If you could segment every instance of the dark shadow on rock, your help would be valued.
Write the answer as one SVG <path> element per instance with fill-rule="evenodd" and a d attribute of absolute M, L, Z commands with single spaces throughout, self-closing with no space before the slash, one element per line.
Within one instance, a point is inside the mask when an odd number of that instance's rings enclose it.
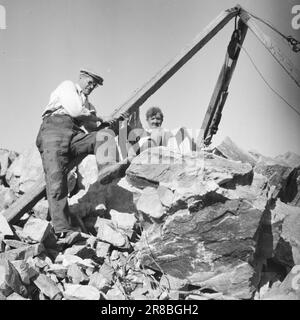
<path fill-rule="evenodd" d="M 298 193 L 299 192 L 298 188 L 297 179 L 300 174 L 300 170 L 296 169 L 294 169 L 289 175 L 287 179 L 285 188 L 283 188 L 279 194 L 279 197 L 282 202 L 287 203 L 292 202 Z"/>
<path fill-rule="evenodd" d="M 167 211 L 167 215 L 171 215 L 180 210 L 189 209 L 190 212 L 196 212 L 204 208 L 212 205 L 216 203 L 223 203 L 223 204 L 229 199 L 222 195 L 213 191 L 212 191 L 210 192 L 209 192 L 203 196 L 191 196 L 190 198 L 180 199 L 173 204 L 171 206 Z M 193 203 L 191 207 L 188 204 L 192 198 L 193 199 Z"/>
<path fill-rule="evenodd" d="M 290 243 L 281 238 L 280 238 L 275 249 L 275 253 L 274 260 L 280 264 L 286 267 L 291 268 L 295 265 L 295 261 L 294 263 L 292 248 Z"/>
<path fill-rule="evenodd" d="M 119 179 L 114 184 L 109 187 L 109 191 L 107 195 L 106 204 L 109 212 L 112 208 L 113 209 L 120 212 L 132 213 L 136 213 L 137 211 L 136 207 L 134 202 L 133 193 L 125 189 L 118 185 L 117 186 L 117 182 L 121 179 Z"/>
<path fill-rule="evenodd" d="M 86 202 L 86 203 L 90 203 L 91 194 L 92 195 L 97 195 L 99 192 L 100 187 L 101 189 L 101 185 L 97 180 L 96 182 L 90 185 L 86 193 L 78 200 L 78 204 L 70 205 L 71 210 L 73 207 L 80 206 L 80 204 Z M 95 203 L 93 203 L 93 208 L 90 213 L 94 216 L 102 216 L 106 213 L 102 210 L 104 209 L 96 209 L 97 206 L 101 204 L 105 204 L 101 198 L 99 198 L 99 201 L 95 201 Z M 96 200 L 95 196 L 94 198 L 93 196 L 93 200 Z M 103 191 L 105 192 L 105 190 L 103 187 Z M 83 189 L 78 190 L 79 191 Z"/>
<path fill-rule="evenodd" d="M 273 250 L 274 252 L 273 243 L 274 239 L 273 235 L 271 217 L 271 212 L 268 206 L 263 213 L 259 223 L 259 226 L 254 236 L 254 240 L 256 241 L 256 246 L 255 251 L 253 257 L 249 262 L 254 269 L 254 274 L 251 280 L 251 282 L 257 289 L 261 287 L 262 276 L 263 272 L 268 272 L 264 269 L 267 263 L 267 260 L 273 256 Z"/>
<path fill-rule="evenodd" d="M 117 185 L 120 179 L 114 181 L 114 183 L 109 185 L 102 185 L 98 180 L 89 186 L 87 192 L 79 199 L 77 203 L 70 206 L 71 211 L 80 212 L 80 205 L 84 206 L 84 203 L 91 206 L 88 211 L 87 214 L 83 219 L 84 224 L 85 224 L 88 231 L 94 235 L 97 233 L 94 227 L 98 216 L 99 217 L 110 219 L 109 211 L 113 209 L 117 211 L 135 214 L 137 212 L 136 207 L 134 203 L 133 194 L 129 191 Z M 97 209 L 102 203 L 105 207 Z M 97 194 L 99 194 L 99 198 L 97 201 Z M 76 192 L 80 191 L 79 187 Z M 99 192 L 103 192 L 100 196 Z M 92 203 L 90 202 L 92 197 Z"/>
<path fill-rule="evenodd" d="M 232 180 L 224 183 L 219 184 L 220 186 L 221 187 L 227 189 L 235 190 L 237 185 L 244 186 L 251 185 L 253 181 L 254 175 L 254 173 L 252 169 L 248 174 L 244 175 L 235 175 Z"/>

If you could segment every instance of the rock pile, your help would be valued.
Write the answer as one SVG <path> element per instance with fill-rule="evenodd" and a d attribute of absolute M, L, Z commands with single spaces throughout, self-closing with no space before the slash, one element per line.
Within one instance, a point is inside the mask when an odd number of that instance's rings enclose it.
<path fill-rule="evenodd" d="M 98 300 L 102 299 L 131 300 L 164 300 L 169 299 L 204 300 L 251 299 L 299 299 L 300 257 L 300 192 L 299 188 L 300 156 L 290 153 L 271 159 L 252 152 L 244 152 L 227 137 L 220 146 L 209 152 L 182 154 L 161 146 L 145 151 L 133 160 L 124 177 L 114 180 L 110 185 L 101 185 L 97 180 L 97 164 L 94 156 L 88 156 L 69 176 L 70 207 L 72 215 L 79 215 L 86 227 L 86 233 L 76 233 L 61 241 L 55 237 L 51 223 L 47 219 L 48 204 L 46 199 L 42 200 L 16 224 L 10 226 L 0 213 L 0 298 L 10 300 L 22 299 L 45 300 Z M 6 167 L 0 192 L 0 211 L 6 208 L 22 194 L 31 184 L 41 165 L 32 151 L 19 156 Z M 22 169 L 29 156 L 33 169 Z"/>

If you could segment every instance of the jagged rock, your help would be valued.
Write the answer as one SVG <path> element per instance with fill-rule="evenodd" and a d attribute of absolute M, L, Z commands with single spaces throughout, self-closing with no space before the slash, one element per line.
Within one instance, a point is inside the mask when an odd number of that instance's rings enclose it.
<path fill-rule="evenodd" d="M 0 185 L 0 212 L 3 210 L 7 209 L 17 198 L 17 197 L 13 191 L 9 188 L 5 187 L 2 185 Z"/>
<path fill-rule="evenodd" d="M 253 295 L 253 285 L 251 284 L 251 280 L 254 276 L 255 272 L 253 268 L 248 263 L 244 262 L 232 266 L 231 270 L 218 274 L 206 280 L 197 283 L 202 287 L 208 287 L 216 291 L 226 295 L 231 295 L 236 298 L 244 299 L 251 298 Z M 249 291 L 249 287 L 252 287 Z"/>
<path fill-rule="evenodd" d="M 268 183 L 268 179 L 262 175 L 254 172 L 253 179 L 251 185 L 236 185 L 234 189 L 228 188 L 223 188 L 211 189 L 216 194 L 212 197 L 217 199 L 217 195 L 222 196 L 224 201 L 224 199 L 246 199 L 250 202 L 252 206 L 262 211 L 264 211 L 272 194 L 272 190 Z"/>
<path fill-rule="evenodd" d="M 300 300 L 300 265 L 295 265 L 292 269 L 281 284 L 280 285 L 273 288 L 273 287 L 266 293 L 260 298 L 263 300 Z"/>
<path fill-rule="evenodd" d="M 41 242 L 48 237 L 50 233 L 52 230 L 52 226 L 49 222 L 37 218 L 33 218 L 31 217 L 26 223 L 23 229 L 23 233 L 25 237 L 37 242 Z"/>
<path fill-rule="evenodd" d="M 275 249 L 275 259 L 281 263 L 287 266 L 292 267 L 296 264 L 296 265 L 300 265 L 300 207 L 285 206 L 285 212 L 287 215 L 284 220 L 282 224 L 282 230 L 281 228 L 280 238 Z"/>
<path fill-rule="evenodd" d="M 10 295 L 11 293 L 15 292 L 21 295 L 22 296 L 26 297 L 28 293 L 26 287 L 23 285 L 18 272 L 11 262 L 6 259 L 1 258 L 0 261 L 0 294 L 6 297 Z"/>
<path fill-rule="evenodd" d="M 18 156 L 13 162 L 7 171 L 6 176 L 6 180 L 12 190 L 17 193 L 19 192 L 23 193 L 29 190 L 34 183 L 43 173 L 42 163 L 40 155 L 36 146 L 34 145 L 27 149 Z"/>
<path fill-rule="evenodd" d="M 21 260 L 27 260 L 28 258 L 37 256 L 45 250 L 45 247 L 40 242 L 39 244 L 29 245 L 15 249 L 14 249 L 0 253 L 0 259 L 4 258 L 10 260 L 8 261 Z"/>
<path fill-rule="evenodd" d="M 44 220 L 46 220 L 48 215 L 49 205 L 47 200 L 43 199 L 42 199 L 32 208 L 35 217 Z"/>
<path fill-rule="evenodd" d="M 77 243 L 86 243 L 86 242 L 89 237 L 90 236 L 82 232 L 76 231 L 75 231 L 73 232 L 65 238 L 58 241 L 59 244 L 62 245 L 69 247 Z"/>
<path fill-rule="evenodd" d="M 293 205 L 300 207 L 300 168 L 298 167 L 293 170 L 288 179 L 286 191 L 286 195 L 287 195 L 283 200 L 284 202 L 284 200 L 290 204 Z"/>
<path fill-rule="evenodd" d="M 88 285 L 70 284 L 66 284 L 65 286 L 66 290 L 64 292 L 64 297 L 68 300 L 99 300 L 100 298 L 100 292 L 95 287 Z"/>
<path fill-rule="evenodd" d="M 240 161 L 244 163 L 250 163 L 254 167 L 257 161 L 254 156 L 253 156 L 248 152 L 243 150 L 239 147 L 228 137 L 226 137 L 222 142 L 221 144 L 216 147 L 213 151 L 213 153 L 214 153 L 225 158 L 230 159 L 236 161 Z"/>
<path fill-rule="evenodd" d="M 158 186 L 157 191 L 160 202 L 161 200 L 162 205 L 166 207 L 170 207 L 174 201 L 174 195 L 173 191 L 168 188 L 164 186 Z"/>
<path fill-rule="evenodd" d="M 42 253 L 35 257 L 29 257 L 31 258 L 27 259 L 27 263 L 34 268 L 40 271 L 45 271 L 49 269 L 53 264 L 51 260 L 45 253 Z"/>
<path fill-rule="evenodd" d="M 13 233 L 5 217 L 0 213 L 0 235 L 3 236 L 3 237 L 9 235 L 7 236 L 12 236 L 13 234 Z"/>
<path fill-rule="evenodd" d="M 73 215 L 78 215 L 81 217 L 85 217 L 88 215 L 94 214 L 99 215 L 103 214 L 103 207 L 105 210 L 105 198 L 107 191 L 107 187 L 102 185 L 97 181 L 98 175 L 98 171 L 96 157 L 93 155 L 89 155 L 79 164 L 77 172 L 78 177 L 77 179 L 77 183 L 79 191 L 69 199 L 70 210 Z"/>
<path fill-rule="evenodd" d="M 279 164 L 273 160 L 268 162 L 262 161 L 258 162 L 255 167 L 254 171 L 267 177 L 270 185 L 272 186 L 273 190 L 272 198 L 275 199 L 279 198 L 284 202 L 288 202 L 292 201 L 295 195 L 292 194 L 295 192 L 291 192 L 291 184 L 290 180 L 295 174 L 295 169 Z"/>
<path fill-rule="evenodd" d="M 86 272 L 89 271 L 94 271 L 95 267 L 99 265 L 94 261 L 91 259 L 83 259 L 80 261 L 76 262 L 79 266 L 83 268 Z"/>
<path fill-rule="evenodd" d="M 254 237 L 262 215 L 261 211 L 253 207 L 246 200 L 228 200 L 223 203 L 216 203 L 204 208 L 197 212 L 179 211 L 168 218 L 162 228 L 155 227 L 147 231 L 147 244 L 142 244 L 138 248 L 142 257 L 142 263 L 156 270 L 156 262 L 164 272 L 180 279 L 188 279 L 193 285 L 201 285 L 204 281 L 213 288 L 222 290 L 222 293 L 231 295 L 240 298 L 251 298 L 256 285 L 251 283 L 251 279 L 254 274 L 254 269 L 247 262 L 253 258 L 256 243 Z M 155 262 L 147 255 L 150 249 Z"/>
<path fill-rule="evenodd" d="M 165 211 L 160 200 L 160 198 L 156 189 L 151 187 L 146 187 L 143 191 L 136 205 L 138 210 L 147 215 L 153 218 L 158 219 L 159 219 L 164 215 Z"/>
<path fill-rule="evenodd" d="M 142 264 L 157 270 L 156 262 L 166 274 L 181 279 L 187 279 L 192 285 L 206 285 L 213 290 L 220 291 L 225 295 L 239 298 L 248 299 L 252 297 L 258 283 L 257 270 L 254 260 L 257 241 L 257 231 L 260 225 L 262 216 L 267 204 L 270 191 L 267 178 L 259 174 L 254 174 L 250 164 L 233 161 L 206 152 L 181 155 L 161 147 L 152 149 L 150 162 L 147 154 L 143 153 L 133 161 L 127 172 L 127 176 L 130 182 L 136 187 L 149 189 L 151 183 L 153 192 L 162 186 L 169 189 L 168 194 L 168 198 L 173 200 L 166 201 L 166 214 L 161 220 L 144 230 L 140 240 L 134 248 L 139 252 Z M 149 248 L 154 261 L 149 257 Z M 140 200 L 142 196 L 137 201 L 137 209 Z M 154 204 L 148 202 L 149 207 Z"/>
<path fill-rule="evenodd" d="M 116 182 L 117 183 L 112 183 L 107 186 L 106 203 L 108 211 L 115 210 L 121 212 L 136 213 L 137 211 L 135 204 L 135 200 L 139 195 L 141 191 L 129 184 L 126 178 L 123 178 Z"/>
<path fill-rule="evenodd" d="M 28 246 L 28 244 L 21 241 L 11 239 L 8 239 L 4 240 L 4 242 L 6 246 L 6 250 L 16 249 L 19 248 L 23 247 Z"/>
<path fill-rule="evenodd" d="M 101 241 L 98 241 L 96 247 L 96 253 L 97 257 L 102 258 L 100 257 L 105 258 L 108 254 L 110 250 L 111 246 L 111 244 L 110 243 L 106 243 Z"/>
<path fill-rule="evenodd" d="M 123 212 L 119 212 L 115 210 L 111 209 L 110 212 L 111 219 L 116 226 L 117 228 L 126 229 L 128 230 L 133 229 L 137 221 L 137 220 L 134 214 L 131 214 Z"/>
<path fill-rule="evenodd" d="M 168 187 L 172 190 L 176 190 L 179 188 L 186 189 L 193 188 L 195 192 L 202 187 L 201 183 L 198 188 L 199 182 L 205 182 L 212 181 L 219 186 L 223 187 L 227 186 L 233 187 L 238 184 L 242 185 L 251 184 L 253 176 L 252 168 L 249 164 L 245 164 L 226 159 L 213 154 L 204 152 L 200 153 L 194 153 L 183 155 L 179 153 L 173 152 L 163 147 L 151 148 L 151 163 L 149 160 L 147 151 L 142 153 L 132 161 L 131 166 L 126 170 L 127 177 L 132 184 L 137 187 L 145 186 L 145 181 L 157 186 L 159 184 Z"/>
<path fill-rule="evenodd" d="M 188 285 L 188 281 L 185 279 L 181 279 L 174 277 L 173 277 L 170 275 L 165 275 L 161 278 L 160 282 L 160 286 L 166 290 L 168 290 L 170 298 L 174 300 L 178 300 L 179 299 L 180 291 L 184 291 L 187 287 Z"/>
<path fill-rule="evenodd" d="M 105 293 L 110 288 L 111 284 L 111 282 L 104 276 L 100 272 L 96 272 L 92 274 L 89 281 L 89 285 L 94 287 L 99 290 L 104 292 Z"/>
<path fill-rule="evenodd" d="M 99 271 L 109 282 L 110 284 L 113 280 L 114 274 L 115 272 L 111 265 L 105 262 L 104 262 L 100 268 Z"/>
<path fill-rule="evenodd" d="M 113 250 L 110 256 L 111 261 L 114 261 L 119 259 L 120 257 L 120 252 L 117 250 Z"/>
<path fill-rule="evenodd" d="M 62 257 L 62 264 L 64 267 L 68 267 L 73 264 L 76 263 L 82 262 L 84 260 L 79 257 L 75 255 L 66 254 L 61 257 L 60 256 L 60 260 Z M 58 263 L 61 261 L 57 259 L 56 260 L 55 262 Z"/>
<path fill-rule="evenodd" d="M 264 212 L 258 234 L 258 238 L 256 254 L 256 260 L 265 265 L 267 259 L 275 259 L 276 262 L 286 267 L 290 268 L 294 266 L 294 264 L 300 264 L 300 225 L 299 221 L 300 215 L 300 208 L 288 205 L 283 203 L 279 200 L 277 200 L 274 206 Z"/>
<path fill-rule="evenodd" d="M 33 281 L 36 286 L 38 287 L 41 292 L 52 300 L 61 300 L 63 296 L 61 291 L 60 290 L 57 286 L 55 282 L 49 277 L 43 274 L 39 274 L 37 278 Z"/>
<path fill-rule="evenodd" d="M 75 264 L 71 264 L 68 268 L 67 273 L 67 275 L 70 280 L 73 284 L 79 284 L 85 282 L 87 282 L 89 279 L 85 273 L 84 275 L 84 273 L 79 266 Z"/>
<path fill-rule="evenodd" d="M 63 266 L 62 264 L 52 264 L 48 270 L 46 271 L 51 274 L 55 274 L 58 279 L 64 279 L 67 275 L 68 268 Z"/>
<path fill-rule="evenodd" d="M 25 285 L 29 285 L 31 281 L 31 279 L 36 277 L 37 275 L 38 277 L 38 272 L 25 261 L 23 260 L 17 260 L 11 262 L 18 272 L 22 281 Z"/>
<path fill-rule="evenodd" d="M 5 177 L 7 171 L 12 162 L 16 159 L 18 155 L 16 152 L 7 150 L 8 149 L 0 149 L 0 178 L 1 178 Z"/>
<path fill-rule="evenodd" d="M 110 221 L 106 219 L 98 218 L 97 223 L 98 232 L 97 233 L 97 238 L 102 241 L 107 242 L 113 245 L 113 246 L 122 248 L 123 247 L 128 247 L 128 241 L 125 235 L 124 235 L 116 229 Z"/>
<path fill-rule="evenodd" d="M 88 188 L 88 187 L 96 182 L 98 177 L 98 169 L 96 157 L 95 155 L 88 155 L 88 156 L 84 158 L 81 162 L 78 167 L 78 183 L 80 187 Z"/>

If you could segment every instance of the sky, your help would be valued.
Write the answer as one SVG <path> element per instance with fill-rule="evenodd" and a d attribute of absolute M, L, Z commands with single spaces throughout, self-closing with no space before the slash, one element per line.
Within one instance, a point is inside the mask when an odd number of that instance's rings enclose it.
<path fill-rule="evenodd" d="M 90 68 L 98 72 L 104 79 L 104 86 L 94 91 L 90 97 L 99 114 L 108 115 L 125 101 L 138 89 L 179 53 L 187 45 L 213 20 L 224 10 L 233 7 L 238 3 L 254 14 L 269 21 L 282 32 L 300 39 L 300 30 L 294 30 L 291 24 L 293 6 L 300 3 L 296 0 L 120 0 L 0 0 L 0 4 L 6 10 L 6 29 L 0 31 L 0 147 L 20 152 L 33 145 L 41 123 L 41 115 L 48 102 L 50 94 L 63 80 L 77 81 L 80 68 Z M 213 140 L 213 145 L 218 145 L 227 135 L 244 150 L 255 150 L 267 156 L 275 156 L 290 151 L 300 154 L 300 116 L 293 111 L 267 87 L 254 68 L 246 54 L 242 51 L 233 76 L 218 133 Z M 233 19 L 220 32 L 141 107 L 141 119 L 145 124 L 145 112 L 152 105 L 160 106 L 165 116 L 164 127 L 171 129 L 183 126 L 193 129 L 200 128 L 222 65 L 234 25 Z M 257 66 L 271 86 L 300 111 L 300 96 L 299 89 L 257 39 L 249 29 L 244 45 Z M 258 23 L 266 33 L 277 40 L 283 52 L 300 68 L 300 54 L 293 53 L 278 36 Z"/>

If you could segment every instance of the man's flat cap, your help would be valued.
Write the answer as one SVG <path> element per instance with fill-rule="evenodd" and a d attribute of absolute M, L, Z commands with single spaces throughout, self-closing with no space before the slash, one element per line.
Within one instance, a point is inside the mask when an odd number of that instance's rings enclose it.
<path fill-rule="evenodd" d="M 92 77 L 99 85 L 103 85 L 103 81 L 104 81 L 102 77 L 98 75 L 94 72 L 86 69 L 81 69 L 80 72 L 80 74 L 88 75 Z"/>

